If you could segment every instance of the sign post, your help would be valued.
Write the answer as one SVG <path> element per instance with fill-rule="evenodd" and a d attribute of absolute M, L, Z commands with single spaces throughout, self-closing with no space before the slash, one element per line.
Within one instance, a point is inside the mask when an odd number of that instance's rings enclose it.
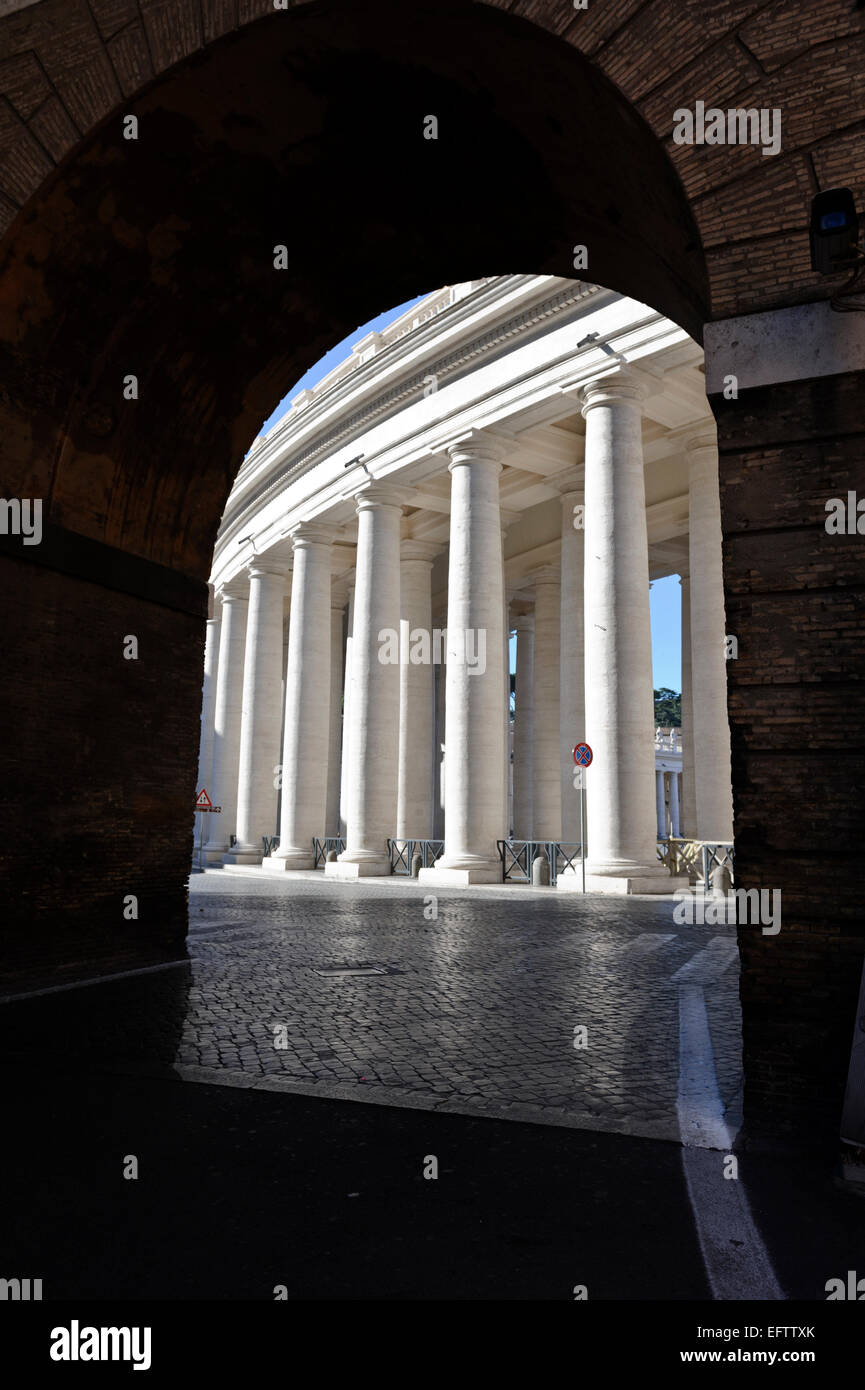
<path fill-rule="evenodd" d="M 573 757 L 577 770 L 575 785 L 579 786 L 580 796 L 580 836 L 582 891 L 586 892 L 585 859 L 585 824 L 586 818 L 585 809 L 585 770 L 593 762 L 593 752 L 590 746 L 585 742 L 580 742 L 573 748 Z"/>
<path fill-rule="evenodd" d="M 195 809 L 196 813 L 221 813 L 221 806 L 213 806 L 206 789 L 202 788 L 196 795 Z M 199 834 L 199 871 L 202 872 L 203 834 L 203 827 Z"/>

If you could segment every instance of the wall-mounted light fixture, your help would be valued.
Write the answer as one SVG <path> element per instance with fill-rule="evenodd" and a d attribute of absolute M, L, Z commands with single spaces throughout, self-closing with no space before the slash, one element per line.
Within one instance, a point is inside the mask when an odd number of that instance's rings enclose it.
<path fill-rule="evenodd" d="M 810 223 L 811 269 L 823 275 L 835 275 L 854 266 L 859 256 L 859 223 L 852 191 L 847 188 L 837 188 L 824 191 L 816 195 L 812 201 Z"/>

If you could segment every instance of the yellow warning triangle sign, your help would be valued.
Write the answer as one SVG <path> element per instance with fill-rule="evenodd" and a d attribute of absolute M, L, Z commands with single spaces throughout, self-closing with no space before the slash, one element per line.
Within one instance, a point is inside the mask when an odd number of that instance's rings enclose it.
<path fill-rule="evenodd" d="M 205 788 L 204 788 L 197 794 L 196 801 L 196 810 L 203 809 L 208 809 L 212 808 L 212 803 Z"/>

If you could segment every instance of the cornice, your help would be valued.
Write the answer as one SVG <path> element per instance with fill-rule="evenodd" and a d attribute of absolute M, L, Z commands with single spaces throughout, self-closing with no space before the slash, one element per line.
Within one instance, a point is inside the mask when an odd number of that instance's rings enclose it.
<path fill-rule="evenodd" d="M 430 374 L 435 376 L 439 383 L 546 320 L 563 315 L 577 303 L 605 292 L 602 288 L 575 281 L 535 304 L 528 306 L 441 357 L 424 363 L 420 369 L 341 421 L 291 457 L 276 476 L 272 475 L 232 507 L 229 501 L 216 545 L 227 542 L 248 512 L 266 505 L 279 491 L 311 469 L 325 455 L 365 431 L 385 413 L 407 403 L 410 396 L 421 400 Z M 467 317 L 467 305 L 476 312 L 484 298 L 501 298 L 503 283 L 534 277 L 503 277 L 453 305 L 364 364 L 345 381 L 324 396 L 319 407 L 309 405 L 300 418 L 306 426 L 317 407 L 323 415 L 338 403 L 339 395 L 359 383 L 362 374 L 376 375 L 384 365 L 393 365 L 394 357 L 419 347 L 422 335 L 439 336 L 445 319 L 452 328 L 459 317 Z"/>

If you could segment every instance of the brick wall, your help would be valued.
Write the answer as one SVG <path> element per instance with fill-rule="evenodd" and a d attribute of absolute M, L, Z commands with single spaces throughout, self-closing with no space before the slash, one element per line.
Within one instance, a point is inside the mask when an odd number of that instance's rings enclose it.
<path fill-rule="evenodd" d="M 865 11 L 850 0 L 712 0 L 594 0 L 580 13 L 562 0 L 464 0 L 460 37 L 484 23 L 483 10 L 498 9 L 562 40 L 592 60 L 643 117 L 666 150 L 689 195 L 707 257 L 715 317 L 825 297 L 825 286 L 812 274 L 800 242 L 812 193 L 842 178 L 852 186 L 861 206 L 865 192 L 865 142 L 854 92 L 865 63 Z M 228 34 L 275 15 L 270 0 L 80 0 L 44 0 L 0 22 L 0 234 L 57 163 L 112 110 L 159 75 Z M 769 160 L 755 150 L 674 146 L 671 137 L 674 109 L 697 101 L 782 109 L 783 153 Z M 327 6 L 332 31 L 365 6 Z M 488 61 L 493 59 L 496 28 L 489 27 Z M 453 6 L 448 0 L 439 7 L 444 25 Z M 291 24 L 298 15 L 284 12 L 276 20 Z M 379 2 L 370 12 L 387 12 L 389 4 Z M 591 123 L 583 138 L 595 139 Z"/>
<path fill-rule="evenodd" d="M 865 497 L 865 376 L 856 373 L 743 391 L 737 402 L 712 398 L 719 434 L 727 632 L 738 636 L 738 659 L 727 662 L 738 886 L 782 889 L 782 930 L 776 937 L 740 928 L 747 1127 L 752 1134 L 788 1129 L 803 1143 L 820 1133 L 837 1134 L 865 942 L 862 859 L 865 836 L 865 581 L 861 537 L 827 534 L 825 502 L 853 490 Z"/>
<path fill-rule="evenodd" d="M 0 21 L 0 495 L 45 498 L 57 563 L 4 553 L 4 723 L 10 737 L 1 853 L 12 905 L 6 934 L 14 965 L 66 971 L 179 949 L 191 838 L 207 569 L 221 509 L 243 453 L 277 400 L 323 352 L 373 314 L 442 283 L 514 271 L 573 275 L 573 245 L 589 245 L 589 277 L 657 306 L 699 337 L 706 318 L 826 297 L 830 290 L 808 268 L 807 209 L 816 188 L 844 181 L 865 202 L 865 141 L 850 85 L 864 66 L 865 13 L 844 0 L 592 0 L 586 13 L 561 0 L 323 3 L 276 15 L 269 0 L 43 0 Z M 825 543 L 818 504 L 861 480 L 861 382 L 829 379 L 716 404 L 721 435 L 728 625 L 739 637 L 740 659 L 729 667 L 740 875 L 784 891 L 782 936 L 742 941 L 749 1123 L 796 1126 L 808 1104 L 836 1120 L 861 950 L 855 787 L 861 772 L 860 597 L 853 544 Z M 783 152 L 672 145 L 673 110 L 700 100 L 783 109 Z M 124 924 L 118 899 L 142 884 L 139 924 Z M 291 269 L 277 282 L 268 261 L 275 242 L 288 244 Z M 427 110 L 442 116 L 441 140 L 424 144 L 417 134 Z M 138 664 L 121 661 L 119 634 L 144 637 Z M 139 115 L 143 138 L 124 145 L 120 117 Z M 120 387 L 126 372 L 139 375 L 140 400 L 124 404 Z"/>
<path fill-rule="evenodd" d="M 187 922 L 186 882 L 192 858 L 193 816 L 203 660 L 203 614 L 207 601 L 206 585 L 197 585 L 191 599 L 199 614 L 95 583 L 13 556 L 11 545 L 0 559 L 3 599 L 0 609 L 0 646 L 7 664 L 3 685 L 4 760 L 0 820 L 0 897 L 2 901 L 2 955 L 5 981 L 51 983 L 183 954 Z M 138 660 L 124 659 L 124 638 L 138 639 Z M 137 919 L 124 918 L 124 899 L 137 896 Z M 140 573 L 115 574 L 115 582 L 140 580 Z M 104 576 L 109 557 L 102 553 L 98 567 Z M 152 589 L 162 577 L 150 566 Z"/>

